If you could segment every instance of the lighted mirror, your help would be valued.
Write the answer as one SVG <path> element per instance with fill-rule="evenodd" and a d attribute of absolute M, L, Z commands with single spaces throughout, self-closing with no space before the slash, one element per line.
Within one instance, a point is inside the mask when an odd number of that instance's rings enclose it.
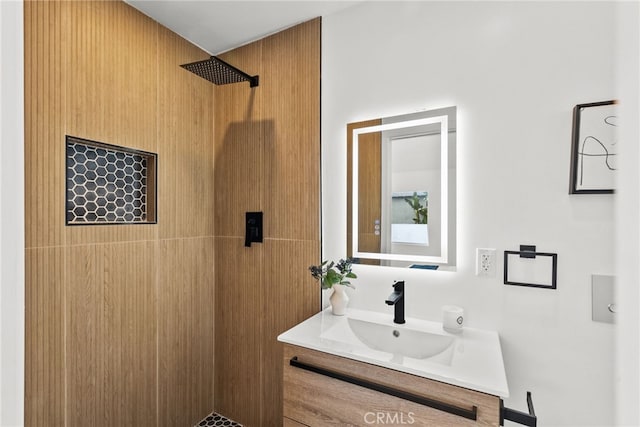
<path fill-rule="evenodd" d="M 347 129 L 348 155 L 348 171 L 347 247 L 349 255 L 362 264 L 442 270 L 454 269 L 456 257 L 456 184 L 456 106 L 439 109 L 348 124 Z"/>

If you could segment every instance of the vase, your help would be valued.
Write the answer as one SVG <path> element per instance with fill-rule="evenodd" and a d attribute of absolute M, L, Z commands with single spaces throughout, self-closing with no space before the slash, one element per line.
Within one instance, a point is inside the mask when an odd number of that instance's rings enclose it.
<path fill-rule="evenodd" d="M 332 285 L 333 292 L 329 298 L 331 305 L 332 309 L 332 313 L 335 315 L 341 316 L 346 314 L 347 307 L 349 298 L 345 290 L 345 285 Z"/>

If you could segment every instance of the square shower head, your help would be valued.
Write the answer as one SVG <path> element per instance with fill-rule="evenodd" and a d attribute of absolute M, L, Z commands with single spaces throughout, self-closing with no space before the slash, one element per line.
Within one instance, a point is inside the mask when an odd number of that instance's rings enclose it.
<path fill-rule="evenodd" d="M 249 81 L 251 87 L 258 86 L 259 76 L 251 76 L 238 69 L 217 57 L 211 56 L 209 59 L 181 65 L 185 69 L 217 85 L 221 85 L 246 81 Z"/>

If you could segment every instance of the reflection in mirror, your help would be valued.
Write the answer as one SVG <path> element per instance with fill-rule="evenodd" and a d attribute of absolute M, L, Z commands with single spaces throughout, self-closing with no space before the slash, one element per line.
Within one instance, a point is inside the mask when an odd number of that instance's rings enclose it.
<path fill-rule="evenodd" d="M 348 254 L 360 263 L 389 266 L 451 270 L 455 265 L 455 215 L 455 175 L 456 107 L 440 109 L 349 124 L 347 128 L 348 156 L 348 205 L 347 214 Z"/>

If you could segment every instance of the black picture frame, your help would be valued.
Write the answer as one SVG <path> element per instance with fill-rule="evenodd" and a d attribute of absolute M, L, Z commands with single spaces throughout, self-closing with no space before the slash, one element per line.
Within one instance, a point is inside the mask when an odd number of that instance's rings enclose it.
<path fill-rule="evenodd" d="M 576 105 L 573 110 L 572 141 L 569 194 L 609 194 L 614 193 L 613 182 L 615 171 L 616 142 L 614 137 L 617 117 L 615 109 L 616 100 L 603 101 Z"/>

